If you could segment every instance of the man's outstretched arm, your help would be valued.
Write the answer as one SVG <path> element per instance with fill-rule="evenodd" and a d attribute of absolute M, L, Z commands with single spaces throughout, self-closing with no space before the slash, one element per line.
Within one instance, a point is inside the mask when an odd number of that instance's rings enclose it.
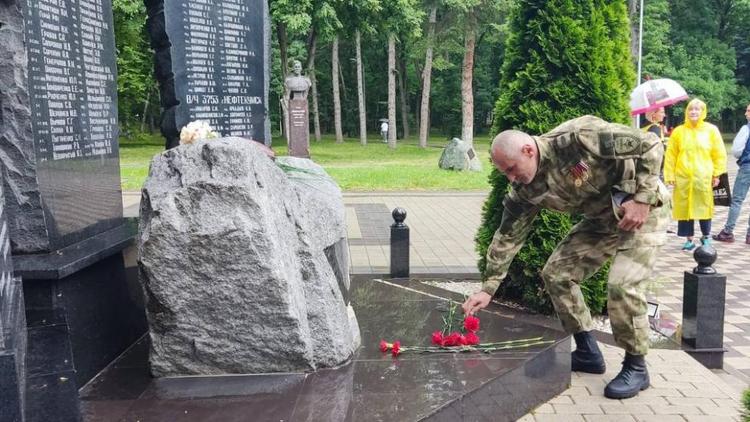
<path fill-rule="evenodd" d="M 513 259 L 523 245 L 531 229 L 533 221 L 539 210 L 536 206 L 523 202 L 515 196 L 515 192 L 510 192 L 503 201 L 504 210 L 500 226 L 495 233 L 487 251 L 487 264 L 481 291 L 473 294 L 462 305 L 463 311 L 467 314 L 472 314 L 487 306 L 498 287 L 507 274 L 508 269 Z"/>

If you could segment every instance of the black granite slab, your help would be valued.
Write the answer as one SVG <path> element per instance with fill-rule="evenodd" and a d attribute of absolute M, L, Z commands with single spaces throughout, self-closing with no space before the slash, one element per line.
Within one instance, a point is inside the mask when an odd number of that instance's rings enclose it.
<path fill-rule="evenodd" d="M 363 344 L 352 362 L 340 368 L 323 370 L 308 374 L 275 374 L 164 378 L 156 380 L 147 377 L 147 337 L 123 355 L 81 391 L 84 420 L 203 421 L 327 421 L 436 420 L 509 421 L 514 420 L 566 389 L 570 383 L 570 338 L 558 330 L 525 322 L 517 315 L 511 318 L 482 311 L 480 335 L 485 342 L 542 336 L 554 343 L 535 347 L 486 354 L 478 353 L 417 355 L 405 354 L 395 358 L 378 350 L 379 339 L 400 340 L 405 344 L 428 344 L 430 332 L 441 327 L 441 311 L 447 306 L 444 299 L 380 281 L 353 281 L 351 299 L 359 320 Z"/>
<path fill-rule="evenodd" d="M 217 3 L 210 0 L 152 0 L 145 2 L 149 16 L 147 26 L 155 54 L 155 74 L 160 86 L 161 105 L 163 109 L 161 128 L 169 149 L 178 144 L 180 129 L 193 120 L 207 121 L 215 131 L 223 136 L 241 136 L 270 146 L 271 140 L 268 108 L 270 52 L 270 22 L 267 0 L 226 0 Z"/>
<path fill-rule="evenodd" d="M 15 273 L 25 280 L 38 280 L 61 279 L 71 275 L 101 260 L 116 254 L 132 244 L 135 234 L 131 226 L 122 224 L 114 228 L 97 234 L 61 249 L 46 253 L 19 255 L 14 256 L 16 264 Z"/>
<path fill-rule="evenodd" d="M 25 325 L 23 291 L 20 279 L 14 277 L 8 226 L 3 197 L 3 187 L 0 181 L 0 410 L 0 422 L 11 421 L 22 421 L 24 417 L 25 385 L 26 330 Z M 2 165 L 0 165 L 0 174 L 2 174 Z"/>
<path fill-rule="evenodd" d="M 116 68 L 111 0 L 24 0 L 4 3 L 2 15 L 9 18 L 0 47 L 4 71 L 0 73 L 0 100 L 7 112 L 0 113 L 0 156 L 6 166 L 4 172 L 13 254 L 42 253 L 63 248 L 121 224 L 122 210 L 119 168 Z M 18 58 L 23 58 L 23 62 L 7 62 Z"/>
<path fill-rule="evenodd" d="M 41 326 L 62 325 L 66 327 L 76 371 L 76 383 L 79 388 L 114 360 L 146 331 L 146 325 L 142 293 L 134 271 L 128 271 L 126 266 L 135 267 L 134 254 L 117 253 L 60 280 L 35 280 L 24 285 L 30 327 Z M 123 256 L 128 256 L 127 264 Z M 53 365 L 48 360 L 45 365 Z"/>

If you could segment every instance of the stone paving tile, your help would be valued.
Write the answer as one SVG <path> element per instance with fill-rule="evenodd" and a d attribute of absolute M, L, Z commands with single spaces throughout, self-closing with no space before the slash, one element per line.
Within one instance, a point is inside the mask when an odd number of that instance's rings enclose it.
<path fill-rule="evenodd" d="M 685 422 L 685 419 L 680 415 L 635 415 L 636 421 L 641 422 Z"/>

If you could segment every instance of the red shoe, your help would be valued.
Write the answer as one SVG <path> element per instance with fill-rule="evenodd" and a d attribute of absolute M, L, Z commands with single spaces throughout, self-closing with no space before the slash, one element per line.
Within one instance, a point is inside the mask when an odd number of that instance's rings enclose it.
<path fill-rule="evenodd" d="M 720 242 L 733 243 L 735 240 L 734 234 L 726 232 L 725 230 L 721 230 L 719 234 L 715 235 L 712 236 L 713 240 L 720 241 Z M 750 240 L 750 237 L 748 237 L 748 240 Z"/>

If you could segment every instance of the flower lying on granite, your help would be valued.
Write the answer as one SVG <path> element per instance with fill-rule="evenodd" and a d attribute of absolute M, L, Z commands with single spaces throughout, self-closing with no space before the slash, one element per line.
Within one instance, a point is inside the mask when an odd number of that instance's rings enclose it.
<path fill-rule="evenodd" d="M 180 144 L 191 144 L 201 139 L 208 139 L 217 138 L 218 134 L 214 131 L 207 122 L 198 120 L 189 123 L 184 127 L 182 129 L 180 133 Z"/>
<path fill-rule="evenodd" d="M 480 322 L 479 318 L 471 315 L 468 315 L 464 320 L 464 327 L 466 331 L 470 332 L 475 333 L 479 330 L 479 326 Z"/>
<path fill-rule="evenodd" d="M 406 352 L 421 353 L 452 353 L 478 351 L 487 353 L 495 351 L 528 347 L 553 343 L 553 341 L 546 341 L 541 337 L 503 341 L 499 342 L 481 343 L 477 333 L 480 326 L 480 319 L 475 316 L 468 316 L 463 319 L 462 332 L 452 331 L 453 327 L 459 325 L 460 317 L 457 311 L 457 304 L 452 303 L 443 319 L 443 330 L 432 332 L 431 337 L 432 346 L 403 346 L 400 341 L 389 343 L 384 340 L 380 341 L 379 349 L 384 353 L 390 350 L 394 358 Z"/>

